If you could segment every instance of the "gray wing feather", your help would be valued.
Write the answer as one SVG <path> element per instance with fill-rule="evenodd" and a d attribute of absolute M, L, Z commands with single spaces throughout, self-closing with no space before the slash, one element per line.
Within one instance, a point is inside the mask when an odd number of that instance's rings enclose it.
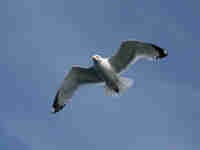
<path fill-rule="evenodd" d="M 109 61 L 111 65 L 115 70 L 118 73 L 127 68 L 129 64 L 135 63 L 138 59 L 143 58 L 152 59 L 155 57 L 160 57 L 158 56 L 162 53 L 160 52 L 164 53 L 162 48 L 159 47 L 150 43 L 146 43 L 141 41 L 128 40 L 130 41 L 125 41 L 121 43 L 120 47 L 116 54 L 112 56 L 109 60 Z"/>
<path fill-rule="evenodd" d="M 56 107 L 56 104 L 63 105 L 64 105 L 64 103 L 72 97 L 74 93 L 80 85 L 85 84 L 94 83 L 98 83 L 103 81 L 99 78 L 98 77 L 96 71 L 91 66 L 91 68 L 73 67 L 72 67 L 71 71 L 67 74 L 62 83 L 60 88 L 58 90 L 54 100 L 53 107 Z"/>

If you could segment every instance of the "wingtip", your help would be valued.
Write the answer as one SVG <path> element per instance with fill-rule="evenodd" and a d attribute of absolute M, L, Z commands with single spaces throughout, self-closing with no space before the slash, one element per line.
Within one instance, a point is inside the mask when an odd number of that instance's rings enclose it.
<path fill-rule="evenodd" d="M 64 108 L 66 104 L 62 105 L 59 105 L 57 102 L 55 105 L 54 103 L 51 113 L 54 114 L 60 111 Z"/>
<path fill-rule="evenodd" d="M 156 45 L 152 44 L 151 43 L 152 47 L 153 47 L 157 50 L 159 54 L 158 58 L 160 58 L 160 59 L 168 56 L 168 52 L 162 48 Z"/>
<path fill-rule="evenodd" d="M 54 114 L 56 113 L 56 112 L 53 108 L 51 112 L 49 113 Z"/>

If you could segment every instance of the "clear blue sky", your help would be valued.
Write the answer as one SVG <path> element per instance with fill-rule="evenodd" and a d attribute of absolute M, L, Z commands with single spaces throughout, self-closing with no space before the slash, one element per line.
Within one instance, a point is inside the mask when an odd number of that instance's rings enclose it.
<path fill-rule="evenodd" d="M 199 1 L 169 1 L 153 0 L 149 1 L 137 0 L 83 0 L 9 0 L 5 1 L 1 0 L 0 5 L 1 18 L 0 29 L 0 63 L 1 73 L 0 86 L 1 90 L 0 113 L 0 150 L 45 150 L 66 149 L 75 150 L 79 149 L 90 150 L 144 150 L 148 149 L 157 150 L 200 150 L 200 144 L 200 108 L 200 79 L 199 58 L 200 54 L 199 47 L 200 24 L 199 17 Z M 169 57 L 157 63 L 142 61 L 131 67 L 124 75 L 135 80 L 135 85 L 119 98 L 108 97 L 104 96 L 104 90 L 102 86 L 90 86 L 80 89 L 73 98 L 73 110 L 67 107 L 61 112 L 54 115 L 50 114 L 52 102 L 58 87 L 64 76 L 70 69 L 71 65 L 78 64 L 86 66 L 92 65 L 91 55 L 98 54 L 107 57 L 113 54 L 119 46 L 121 40 L 136 39 L 148 42 L 152 42 L 168 50 Z"/>

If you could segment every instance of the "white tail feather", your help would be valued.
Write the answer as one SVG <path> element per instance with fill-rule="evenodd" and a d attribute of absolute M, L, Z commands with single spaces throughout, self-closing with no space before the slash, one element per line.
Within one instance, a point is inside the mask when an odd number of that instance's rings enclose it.
<path fill-rule="evenodd" d="M 119 89 L 119 93 L 117 93 L 112 89 L 105 84 L 105 95 L 108 96 L 119 96 L 120 95 L 133 85 L 133 80 L 128 78 L 122 77 L 121 78 L 120 76 L 118 85 Z"/>
<path fill-rule="evenodd" d="M 117 96 L 118 94 L 112 89 L 105 84 L 104 91 L 105 89 L 105 96 Z"/>
<path fill-rule="evenodd" d="M 123 77 L 120 77 L 119 81 L 120 79 L 119 85 L 118 83 L 120 93 L 121 93 L 125 91 L 133 85 L 133 80 L 128 78 Z"/>

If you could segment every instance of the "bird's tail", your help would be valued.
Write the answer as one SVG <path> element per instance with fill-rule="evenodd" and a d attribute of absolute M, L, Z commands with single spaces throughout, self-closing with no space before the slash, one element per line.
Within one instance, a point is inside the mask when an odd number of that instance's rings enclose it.
<path fill-rule="evenodd" d="M 105 86 L 105 95 L 108 96 L 118 96 L 120 95 L 133 85 L 134 81 L 131 79 L 123 77 L 120 77 L 119 80 L 117 87 L 118 85 L 118 89 L 119 91 L 117 92 L 113 89 L 109 87 L 106 85 Z"/>
<path fill-rule="evenodd" d="M 120 93 L 124 92 L 133 85 L 134 81 L 131 79 L 124 77 L 120 77 L 118 85 L 119 89 L 119 93 Z"/>

